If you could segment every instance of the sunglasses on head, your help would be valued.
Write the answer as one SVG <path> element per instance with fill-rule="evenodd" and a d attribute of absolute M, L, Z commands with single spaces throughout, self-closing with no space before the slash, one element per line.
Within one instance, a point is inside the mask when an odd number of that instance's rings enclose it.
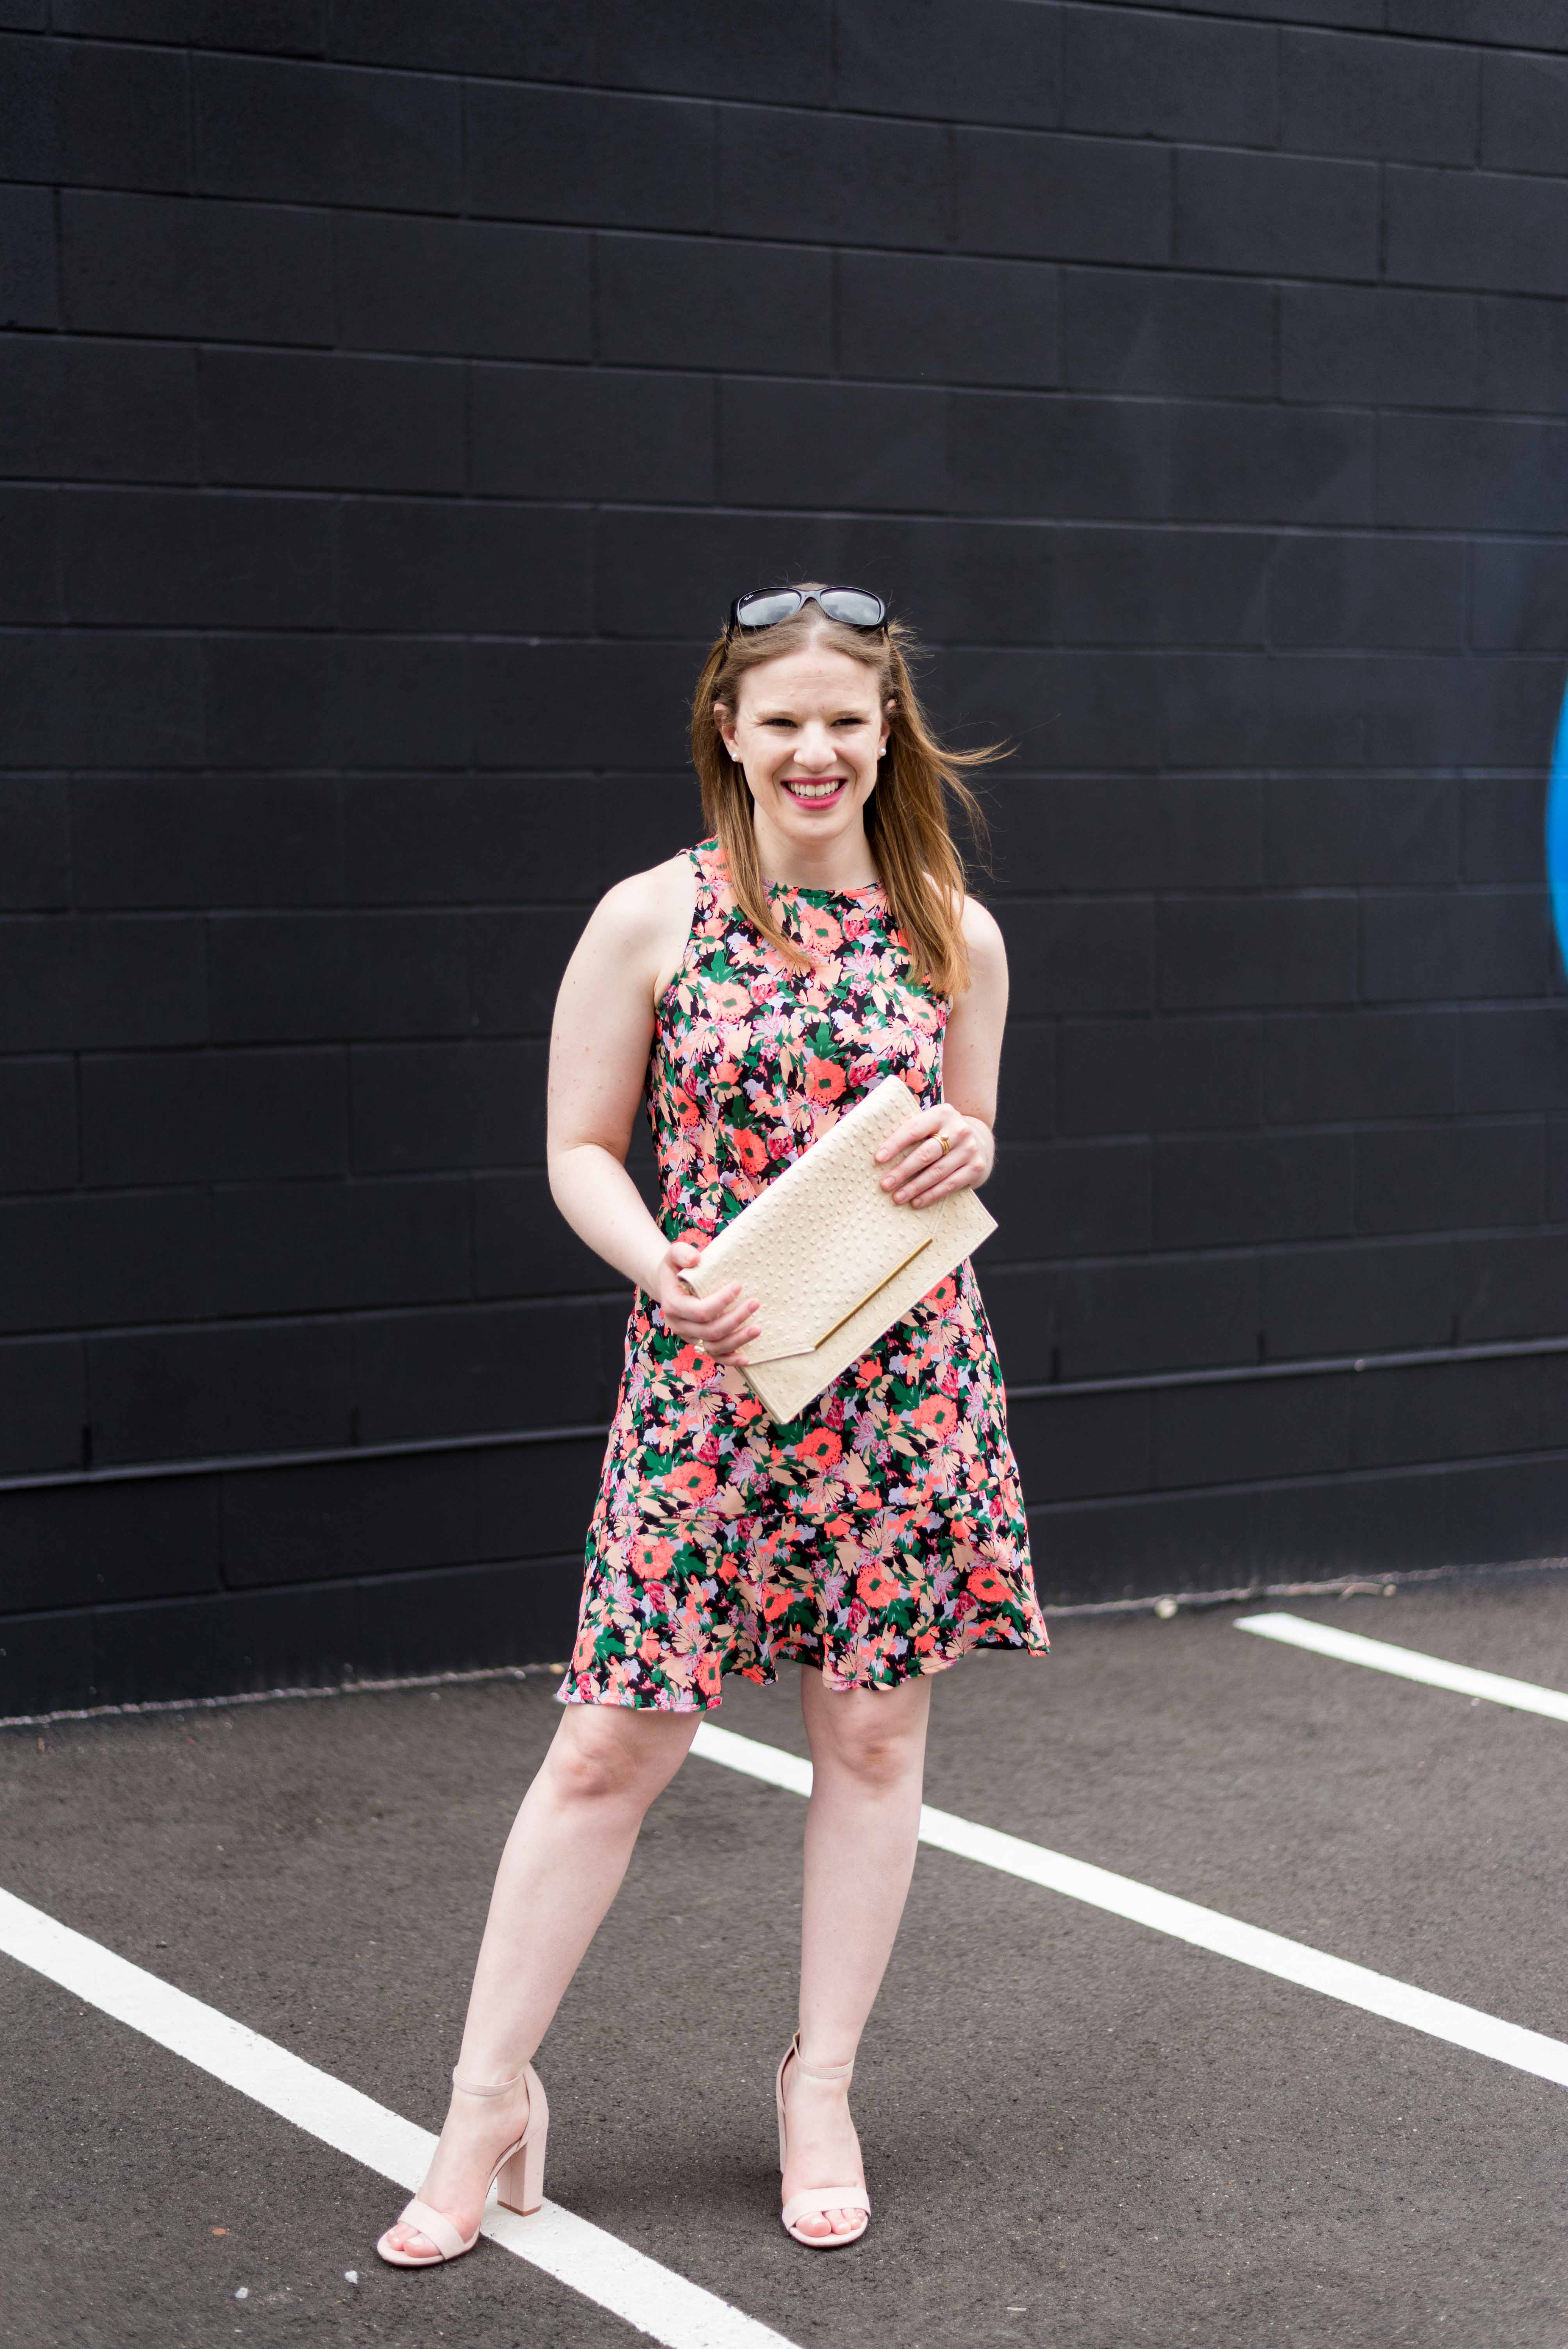
<path fill-rule="evenodd" d="M 887 609 L 882 598 L 868 591 L 844 585 L 816 589 L 776 588 L 743 594 L 731 604 L 726 633 L 727 636 L 738 628 L 750 630 L 769 627 L 797 616 L 811 599 L 816 601 L 826 617 L 851 626 L 871 629 L 884 626 Z"/>

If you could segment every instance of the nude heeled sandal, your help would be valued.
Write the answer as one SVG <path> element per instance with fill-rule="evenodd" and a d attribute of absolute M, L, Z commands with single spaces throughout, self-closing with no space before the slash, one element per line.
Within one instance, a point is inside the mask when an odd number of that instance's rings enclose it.
<path fill-rule="evenodd" d="M 498 2204 L 520 2215 L 531 2215 L 541 2209 L 549 2113 L 544 2091 L 531 2064 L 525 2064 L 521 2073 L 505 2081 L 486 2085 L 464 2083 L 453 2069 L 452 2085 L 466 2094 L 485 2097 L 501 2095 L 526 2076 L 529 2093 L 528 2122 L 524 2132 L 498 2158 L 485 2188 L 485 2200 L 499 2176 Z M 466 2240 L 448 2217 L 416 2194 L 393 2223 L 416 2228 L 438 2247 L 433 2254 L 417 2254 L 390 2246 L 390 2227 L 377 2242 L 377 2254 L 388 2263 L 410 2267 L 443 2263 L 469 2251 L 479 2240 L 480 2225 Z"/>
<path fill-rule="evenodd" d="M 781 2209 L 781 2222 L 793 2239 L 810 2248 L 825 2250 L 847 2245 L 860 2240 L 867 2230 L 872 2205 L 864 2185 L 808 2189 L 790 2197 Z M 806 2066 L 799 2051 L 799 2034 L 798 2030 L 778 2067 L 776 2088 L 781 2176 L 786 2166 L 788 2143 L 783 2086 L 784 2072 L 792 2055 L 805 2076 L 831 2080 L 842 2078 L 847 2085 L 853 2070 L 853 2062 L 830 2066 Z M 800 2233 L 798 2222 L 806 2216 L 820 2216 L 835 2209 L 859 2209 L 865 2213 L 859 2227 L 849 2232 L 812 2235 Z"/>

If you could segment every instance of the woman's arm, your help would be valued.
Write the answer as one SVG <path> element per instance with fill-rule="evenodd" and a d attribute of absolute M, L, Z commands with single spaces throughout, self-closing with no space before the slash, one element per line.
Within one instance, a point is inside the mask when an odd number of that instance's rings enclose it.
<path fill-rule="evenodd" d="M 917 1112 L 896 1129 L 876 1154 L 879 1160 L 894 1162 L 883 1183 L 901 1202 L 927 1206 L 960 1187 L 977 1187 L 988 1178 L 995 1162 L 994 1124 L 996 1110 L 1000 1054 L 1008 994 L 1006 951 L 1000 928 L 988 910 L 966 895 L 961 922 L 971 957 L 971 982 L 966 991 L 954 999 L 944 1037 L 944 1096 L 940 1106 Z M 932 1142 L 944 1135 L 952 1136 L 949 1151 L 941 1155 Z"/>
<path fill-rule="evenodd" d="M 688 927 L 693 890 L 689 868 L 674 864 L 616 883 L 593 909 L 562 975 L 552 1029 L 547 1104 L 547 1164 L 552 1196 L 568 1224 L 593 1250 L 656 1300 L 671 1330 L 697 1343 L 717 1361 L 729 1358 L 755 1330 L 754 1308 L 733 1281 L 701 1301 L 682 1288 L 676 1275 L 699 1254 L 690 1242 L 667 1242 L 624 1164 L 641 1101 L 655 1024 L 654 990 L 662 947 L 681 917 L 682 890 Z"/>

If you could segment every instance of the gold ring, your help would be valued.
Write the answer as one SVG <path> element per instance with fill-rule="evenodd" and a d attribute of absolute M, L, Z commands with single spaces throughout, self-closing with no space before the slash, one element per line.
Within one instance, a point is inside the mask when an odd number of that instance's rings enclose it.
<path fill-rule="evenodd" d="M 941 1154 L 947 1154 L 952 1143 L 952 1138 L 950 1134 L 943 1134 L 940 1138 Z"/>

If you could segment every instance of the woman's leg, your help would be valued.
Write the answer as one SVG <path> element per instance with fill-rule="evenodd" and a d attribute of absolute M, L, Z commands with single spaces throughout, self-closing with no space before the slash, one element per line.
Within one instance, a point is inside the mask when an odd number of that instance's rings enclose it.
<path fill-rule="evenodd" d="M 805 1668 L 801 1676 L 801 1702 L 813 1761 L 813 1789 L 806 1824 L 799 2044 L 805 2064 L 833 2065 L 851 2061 L 880 1986 L 903 1909 L 916 1851 L 930 1695 L 930 1680 L 920 1676 L 893 1690 L 829 1691 L 817 1670 Z M 861 2174 L 859 2147 L 843 2085 L 814 2080 L 792 2064 L 784 2077 L 789 2155 L 783 2199 L 814 2185 L 855 2181 Z M 861 2212 L 846 2210 L 800 2221 L 802 2231 L 823 2235 L 851 2230 L 861 2223 Z"/>
<path fill-rule="evenodd" d="M 645 1811 L 680 1767 L 702 1715 L 605 1705 L 565 1707 L 553 1741 L 521 1806 L 500 1861 L 473 1980 L 458 2065 L 459 2076 L 483 2085 L 518 2074 L 538 2048 L 568 1983 L 621 1885 Z M 481 2099 L 455 2094 L 420 2196 L 451 2219 L 466 2238 L 478 2222 L 491 2165 L 526 2124 L 527 2089 L 521 2078 L 511 2095 Z M 417 2229 L 398 2225 L 391 2230 L 393 2247 L 424 2253 L 434 2248 Z"/>

